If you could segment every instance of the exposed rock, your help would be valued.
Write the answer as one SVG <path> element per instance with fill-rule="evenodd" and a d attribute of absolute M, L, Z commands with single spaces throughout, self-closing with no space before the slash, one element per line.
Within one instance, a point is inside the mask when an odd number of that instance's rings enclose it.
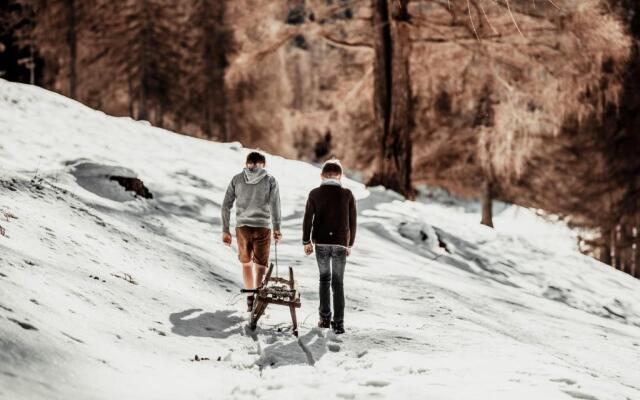
<path fill-rule="evenodd" d="M 152 199 L 153 195 L 139 178 L 135 178 L 118 176 L 110 176 L 109 180 L 115 181 L 117 182 L 128 191 L 132 191 L 138 196 L 148 199 Z"/>

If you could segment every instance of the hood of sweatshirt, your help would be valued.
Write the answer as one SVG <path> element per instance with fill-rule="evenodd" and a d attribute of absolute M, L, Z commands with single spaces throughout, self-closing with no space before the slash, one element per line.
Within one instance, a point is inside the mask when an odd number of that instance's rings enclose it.
<path fill-rule="evenodd" d="M 341 188 L 342 184 L 341 181 L 337 179 L 323 179 L 321 183 L 321 185 L 325 185 L 340 186 Z"/>
<path fill-rule="evenodd" d="M 256 184 L 260 182 L 266 175 L 267 177 L 267 171 L 263 168 L 258 168 L 252 169 L 244 168 L 243 171 L 245 182 L 248 184 Z"/>

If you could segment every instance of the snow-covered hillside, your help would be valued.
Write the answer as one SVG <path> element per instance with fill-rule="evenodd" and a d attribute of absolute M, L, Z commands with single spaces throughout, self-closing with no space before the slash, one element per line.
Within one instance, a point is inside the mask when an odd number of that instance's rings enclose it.
<path fill-rule="evenodd" d="M 212 143 L 168 132 L 125 118 L 110 117 L 43 89 L 0 81 L 0 225 L 6 232 L 0 236 L 0 399 L 316 399 L 321 398 L 458 399 L 640 399 L 640 282 L 576 252 L 568 229 L 542 221 L 525 210 L 509 207 L 496 217 L 498 229 L 492 230 L 478 224 L 478 216 L 452 204 L 404 201 L 394 194 L 347 181 L 359 200 L 360 229 L 345 277 L 347 300 L 346 335 L 337 336 L 317 328 L 317 269 L 314 257 L 304 257 L 300 240 L 301 217 L 307 192 L 319 182 L 319 169 L 301 162 L 268 156 L 268 169 L 280 181 L 284 220 L 284 241 L 278 248 L 281 273 L 292 264 L 302 293 L 300 342 L 290 334 L 288 309 L 271 306 L 255 334 L 246 331 L 245 301 L 237 295 L 241 282 L 235 250 L 224 247 L 220 240 L 220 205 L 228 180 L 241 168 L 246 151 L 238 144 Z M 154 199 L 132 198 L 110 175 L 142 178 Z"/>

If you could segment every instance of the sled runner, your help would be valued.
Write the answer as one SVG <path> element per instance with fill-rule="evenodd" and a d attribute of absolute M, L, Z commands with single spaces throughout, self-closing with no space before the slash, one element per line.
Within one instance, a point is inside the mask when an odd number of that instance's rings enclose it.
<path fill-rule="evenodd" d="M 267 271 L 264 279 L 260 287 L 256 289 L 241 289 L 241 293 L 254 293 L 255 297 L 251 313 L 250 326 L 252 330 L 256 328 L 258 320 L 263 314 L 269 304 L 288 306 L 290 310 L 293 328 L 293 333 L 297 338 L 298 334 L 296 311 L 295 309 L 301 307 L 300 295 L 295 288 L 293 268 L 289 265 L 289 279 L 279 278 L 276 272 L 276 277 L 271 276 L 275 265 L 271 263 Z M 276 257 L 276 269 L 277 267 L 277 255 Z"/>

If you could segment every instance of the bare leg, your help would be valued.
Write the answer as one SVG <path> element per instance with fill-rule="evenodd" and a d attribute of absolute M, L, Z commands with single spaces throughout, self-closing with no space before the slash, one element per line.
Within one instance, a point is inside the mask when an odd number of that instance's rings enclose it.
<path fill-rule="evenodd" d="M 256 287 L 252 284 L 254 284 L 254 280 L 253 267 L 251 262 L 247 263 L 242 263 L 243 271 L 243 278 L 245 289 L 252 289 Z"/>
<path fill-rule="evenodd" d="M 265 275 L 266 271 L 266 266 L 255 264 L 255 288 L 257 288 L 261 285 Z"/>

